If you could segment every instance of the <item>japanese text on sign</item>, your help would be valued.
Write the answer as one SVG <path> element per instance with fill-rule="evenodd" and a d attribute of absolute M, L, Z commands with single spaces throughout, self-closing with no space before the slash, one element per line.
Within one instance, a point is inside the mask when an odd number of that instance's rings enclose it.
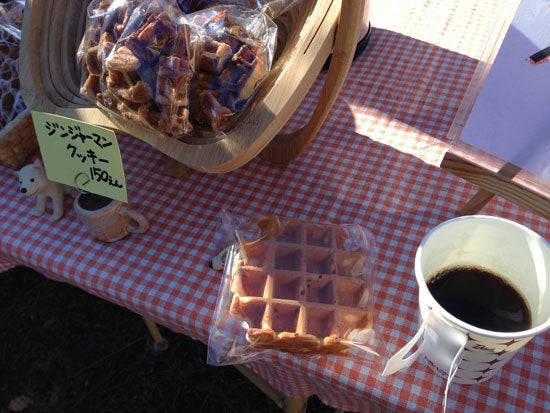
<path fill-rule="evenodd" d="M 127 202 L 123 167 L 117 140 L 113 131 L 75 120 L 41 112 L 32 112 L 33 119 L 44 164 L 49 179 L 75 187 L 79 189 Z"/>

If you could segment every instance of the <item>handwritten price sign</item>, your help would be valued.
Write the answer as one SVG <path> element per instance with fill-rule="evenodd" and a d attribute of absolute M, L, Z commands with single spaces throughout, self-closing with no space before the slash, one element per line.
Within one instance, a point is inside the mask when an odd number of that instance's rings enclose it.
<path fill-rule="evenodd" d="M 119 148 L 115 133 L 107 129 L 72 119 L 46 113 L 33 111 L 32 116 L 44 165 L 47 173 L 48 179 L 68 185 L 84 191 L 101 195 L 127 203 L 127 193 L 123 166 Z"/>

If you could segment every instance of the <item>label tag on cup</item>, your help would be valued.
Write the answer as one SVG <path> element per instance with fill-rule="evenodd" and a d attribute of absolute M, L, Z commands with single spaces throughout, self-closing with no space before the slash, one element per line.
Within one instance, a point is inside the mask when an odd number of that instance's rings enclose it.
<path fill-rule="evenodd" d="M 440 376 L 446 378 L 455 373 L 459 363 L 462 358 L 462 353 L 467 341 L 467 335 L 449 325 L 445 322 L 432 311 L 430 310 L 427 315 L 425 332 L 423 346 L 424 344 L 423 353 L 427 362 Z"/>
<path fill-rule="evenodd" d="M 398 371 L 409 366 L 422 354 L 426 357 L 428 363 L 441 377 L 446 377 L 451 373 L 451 369 L 457 356 L 461 354 L 467 340 L 467 336 L 444 322 L 430 310 L 415 336 L 400 350 L 393 356 L 388 361 L 382 375 L 385 376 L 393 374 Z M 423 339 L 416 351 L 407 357 L 405 357 L 422 337 Z"/>
<path fill-rule="evenodd" d="M 432 369 L 439 375 L 447 379 L 443 403 L 445 412 L 447 394 L 451 382 L 458 368 L 467 340 L 467 336 L 446 323 L 431 310 L 429 310 L 423 322 L 415 336 L 401 349 L 393 356 L 389 359 L 382 373 L 383 376 L 391 375 L 402 369 L 410 366 L 422 354 Z M 423 340 L 412 354 L 407 356 L 422 336 Z"/>

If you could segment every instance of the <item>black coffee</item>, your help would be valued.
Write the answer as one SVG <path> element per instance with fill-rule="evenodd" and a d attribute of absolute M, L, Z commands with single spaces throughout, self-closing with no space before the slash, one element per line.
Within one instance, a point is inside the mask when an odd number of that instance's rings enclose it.
<path fill-rule="evenodd" d="M 95 211 L 100 209 L 108 205 L 112 200 L 112 199 L 97 194 L 89 193 L 84 193 L 79 196 L 78 201 L 79 205 L 84 209 L 90 211 Z"/>
<path fill-rule="evenodd" d="M 531 316 L 528 305 L 523 297 L 519 292 L 500 276 L 482 268 L 474 267 L 450 267 L 439 272 L 429 278 L 427 285 L 432 295 L 441 306 L 452 315 L 469 324 L 487 330 L 502 332 L 513 332 L 525 330 L 531 328 Z"/>

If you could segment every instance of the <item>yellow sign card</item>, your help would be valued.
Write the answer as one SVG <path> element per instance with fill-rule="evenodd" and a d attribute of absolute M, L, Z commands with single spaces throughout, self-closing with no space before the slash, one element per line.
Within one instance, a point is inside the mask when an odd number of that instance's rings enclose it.
<path fill-rule="evenodd" d="M 75 187 L 80 190 L 101 195 L 127 203 L 127 191 L 122 160 L 118 143 L 115 133 L 111 130 L 68 118 L 41 112 L 31 111 L 44 166 L 49 180 Z"/>

